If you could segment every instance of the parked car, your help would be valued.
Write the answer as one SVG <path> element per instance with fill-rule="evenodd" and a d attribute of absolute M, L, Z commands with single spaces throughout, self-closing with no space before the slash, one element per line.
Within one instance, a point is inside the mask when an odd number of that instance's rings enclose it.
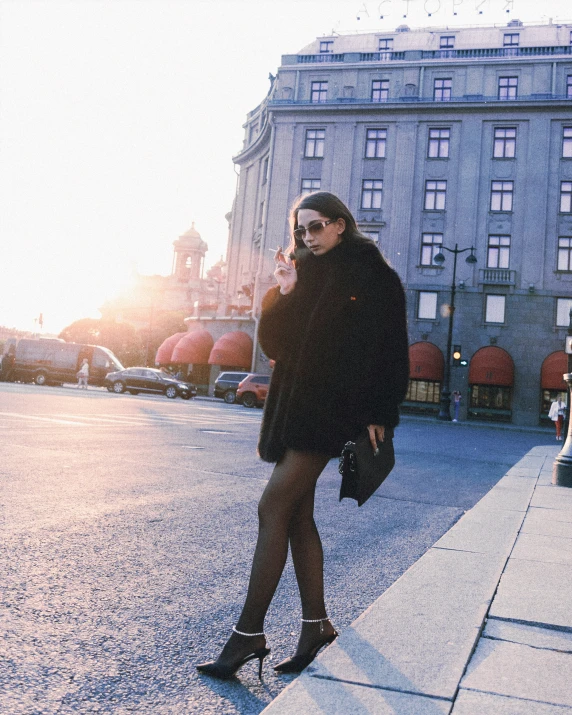
<path fill-rule="evenodd" d="M 239 384 L 244 378 L 248 376 L 249 372 L 222 372 L 216 379 L 214 385 L 214 396 L 218 398 L 222 398 L 226 403 L 231 404 L 235 402 L 237 389 Z"/>
<path fill-rule="evenodd" d="M 197 394 L 197 390 L 193 384 L 175 379 L 172 375 L 161 370 L 142 367 L 131 367 L 126 369 L 108 373 L 105 379 L 105 384 L 108 390 L 119 394 L 126 391 L 134 395 L 140 393 L 159 393 L 173 399 L 179 396 L 183 399 L 189 399 Z"/>
<path fill-rule="evenodd" d="M 66 382 L 74 384 L 77 380 L 77 373 L 85 358 L 89 362 L 89 384 L 100 386 L 104 384 L 105 377 L 111 369 L 122 370 L 123 366 L 112 352 L 105 347 L 86 344 L 69 343 L 57 338 L 41 338 L 37 339 L 27 338 L 17 339 L 11 338 L 6 343 L 1 363 L 0 379 L 8 381 L 34 382 L 38 385 L 60 385 Z"/>
<path fill-rule="evenodd" d="M 268 392 L 270 380 L 270 375 L 250 374 L 240 382 L 236 392 L 236 401 L 246 407 L 263 407 Z"/>

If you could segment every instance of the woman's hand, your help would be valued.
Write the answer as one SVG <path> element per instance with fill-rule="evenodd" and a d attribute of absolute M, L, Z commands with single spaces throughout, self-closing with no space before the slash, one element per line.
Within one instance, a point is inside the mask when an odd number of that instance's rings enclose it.
<path fill-rule="evenodd" d="M 377 441 L 384 442 L 385 434 L 385 426 L 375 425 L 368 425 L 367 429 L 369 433 L 370 439 L 375 456 L 379 451 L 377 444 Z"/>
<path fill-rule="evenodd" d="M 297 272 L 289 257 L 284 255 L 280 247 L 275 254 L 275 260 L 276 268 L 274 272 L 277 281 L 280 286 L 280 293 L 285 295 L 293 291 L 297 281 Z"/>

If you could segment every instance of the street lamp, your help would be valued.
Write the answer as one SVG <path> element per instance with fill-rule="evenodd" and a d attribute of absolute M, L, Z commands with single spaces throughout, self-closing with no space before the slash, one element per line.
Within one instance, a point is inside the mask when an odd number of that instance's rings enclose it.
<path fill-rule="evenodd" d="M 566 413 L 567 415 L 565 432 L 566 436 L 566 440 L 560 452 L 557 456 L 553 464 L 552 484 L 559 486 L 572 487 L 572 436 L 571 431 L 572 422 L 570 415 L 572 392 L 572 308 L 569 313 L 569 325 L 565 342 L 565 351 L 568 356 L 568 372 L 562 376 L 568 385 L 568 401 Z"/>
<path fill-rule="evenodd" d="M 470 251 L 466 259 L 466 263 L 471 264 L 477 264 L 477 259 L 474 253 L 474 247 L 459 249 L 457 243 L 453 249 L 441 245 L 441 250 L 448 251 L 454 255 L 453 268 L 453 273 L 449 311 L 449 318 L 447 342 L 443 386 L 441 394 L 440 409 L 437 419 L 451 421 L 450 408 L 450 381 L 451 359 L 452 341 L 455 305 L 456 277 L 457 258 L 458 254 Z M 445 261 L 445 256 L 441 251 L 433 257 L 433 261 L 441 266 Z"/>

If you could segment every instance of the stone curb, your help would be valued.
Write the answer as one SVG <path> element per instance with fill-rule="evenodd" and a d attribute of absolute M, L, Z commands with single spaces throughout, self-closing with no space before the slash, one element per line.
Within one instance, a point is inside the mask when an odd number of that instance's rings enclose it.
<path fill-rule="evenodd" d="M 503 620 L 487 621 L 490 610 L 514 617 L 515 602 L 513 582 L 522 589 L 520 571 L 534 569 L 535 562 L 521 560 L 526 550 L 543 548 L 547 559 L 557 557 L 529 530 L 519 536 L 530 505 L 553 505 L 555 491 L 547 495 L 541 490 L 561 490 L 549 485 L 552 462 L 560 447 L 534 447 L 468 512 L 384 593 L 327 649 L 263 711 L 264 715 L 284 715 L 299 712 L 305 715 L 377 714 L 419 715 L 455 712 L 454 714 L 562 712 L 572 706 L 572 690 L 567 704 L 568 673 L 563 684 L 555 689 L 555 701 L 546 698 L 549 686 L 544 682 L 544 690 L 523 685 L 515 671 L 513 688 L 503 680 L 505 693 L 484 687 L 513 658 L 523 659 L 536 669 L 542 666 L 561 672 L 572 664 L 572 627 L 569 634 L 526 631 L 516 643 L 498 634 Z M 548 564 L 555 570 L 568 568 L 572 579 L 572 566 L 567 564 L 570 554 L 567 550 L 558 564 Z M 567 654 L 554 646 L 563 642 L 571 648 Z M 481 664 L 499 662 L 492 671 Z M 566 534 L 572 539 L 572 524 Z M 517 695 L 525 687 L 526 697 Z M 515 558 L 511 557 L 519 539 Z M 535 603 L 527 607 L 532 614 Z M 566 524 L 566 515 L 558 525 Z"/>

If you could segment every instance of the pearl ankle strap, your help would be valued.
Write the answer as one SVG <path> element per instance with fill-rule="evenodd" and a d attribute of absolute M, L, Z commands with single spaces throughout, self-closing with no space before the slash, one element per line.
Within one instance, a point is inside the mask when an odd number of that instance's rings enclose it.
<path fill-rule="evenodd" d="M 237 630 L 235 626 L 233 626 L 231 630 L 237 634 L 244 636 L 265 636 L 265 632 L 255 633 L 247 633 Z"/>
<path fill-rule="evenodd" d="M 327 617 L 324 618 L 318 619 L 306 619 L 302 618 L 301 621 L 307 623 L 320 623 L 320 634 L 322 634 L 324 629 L 323 628 L 323 622 L 331 620 Z"/>

